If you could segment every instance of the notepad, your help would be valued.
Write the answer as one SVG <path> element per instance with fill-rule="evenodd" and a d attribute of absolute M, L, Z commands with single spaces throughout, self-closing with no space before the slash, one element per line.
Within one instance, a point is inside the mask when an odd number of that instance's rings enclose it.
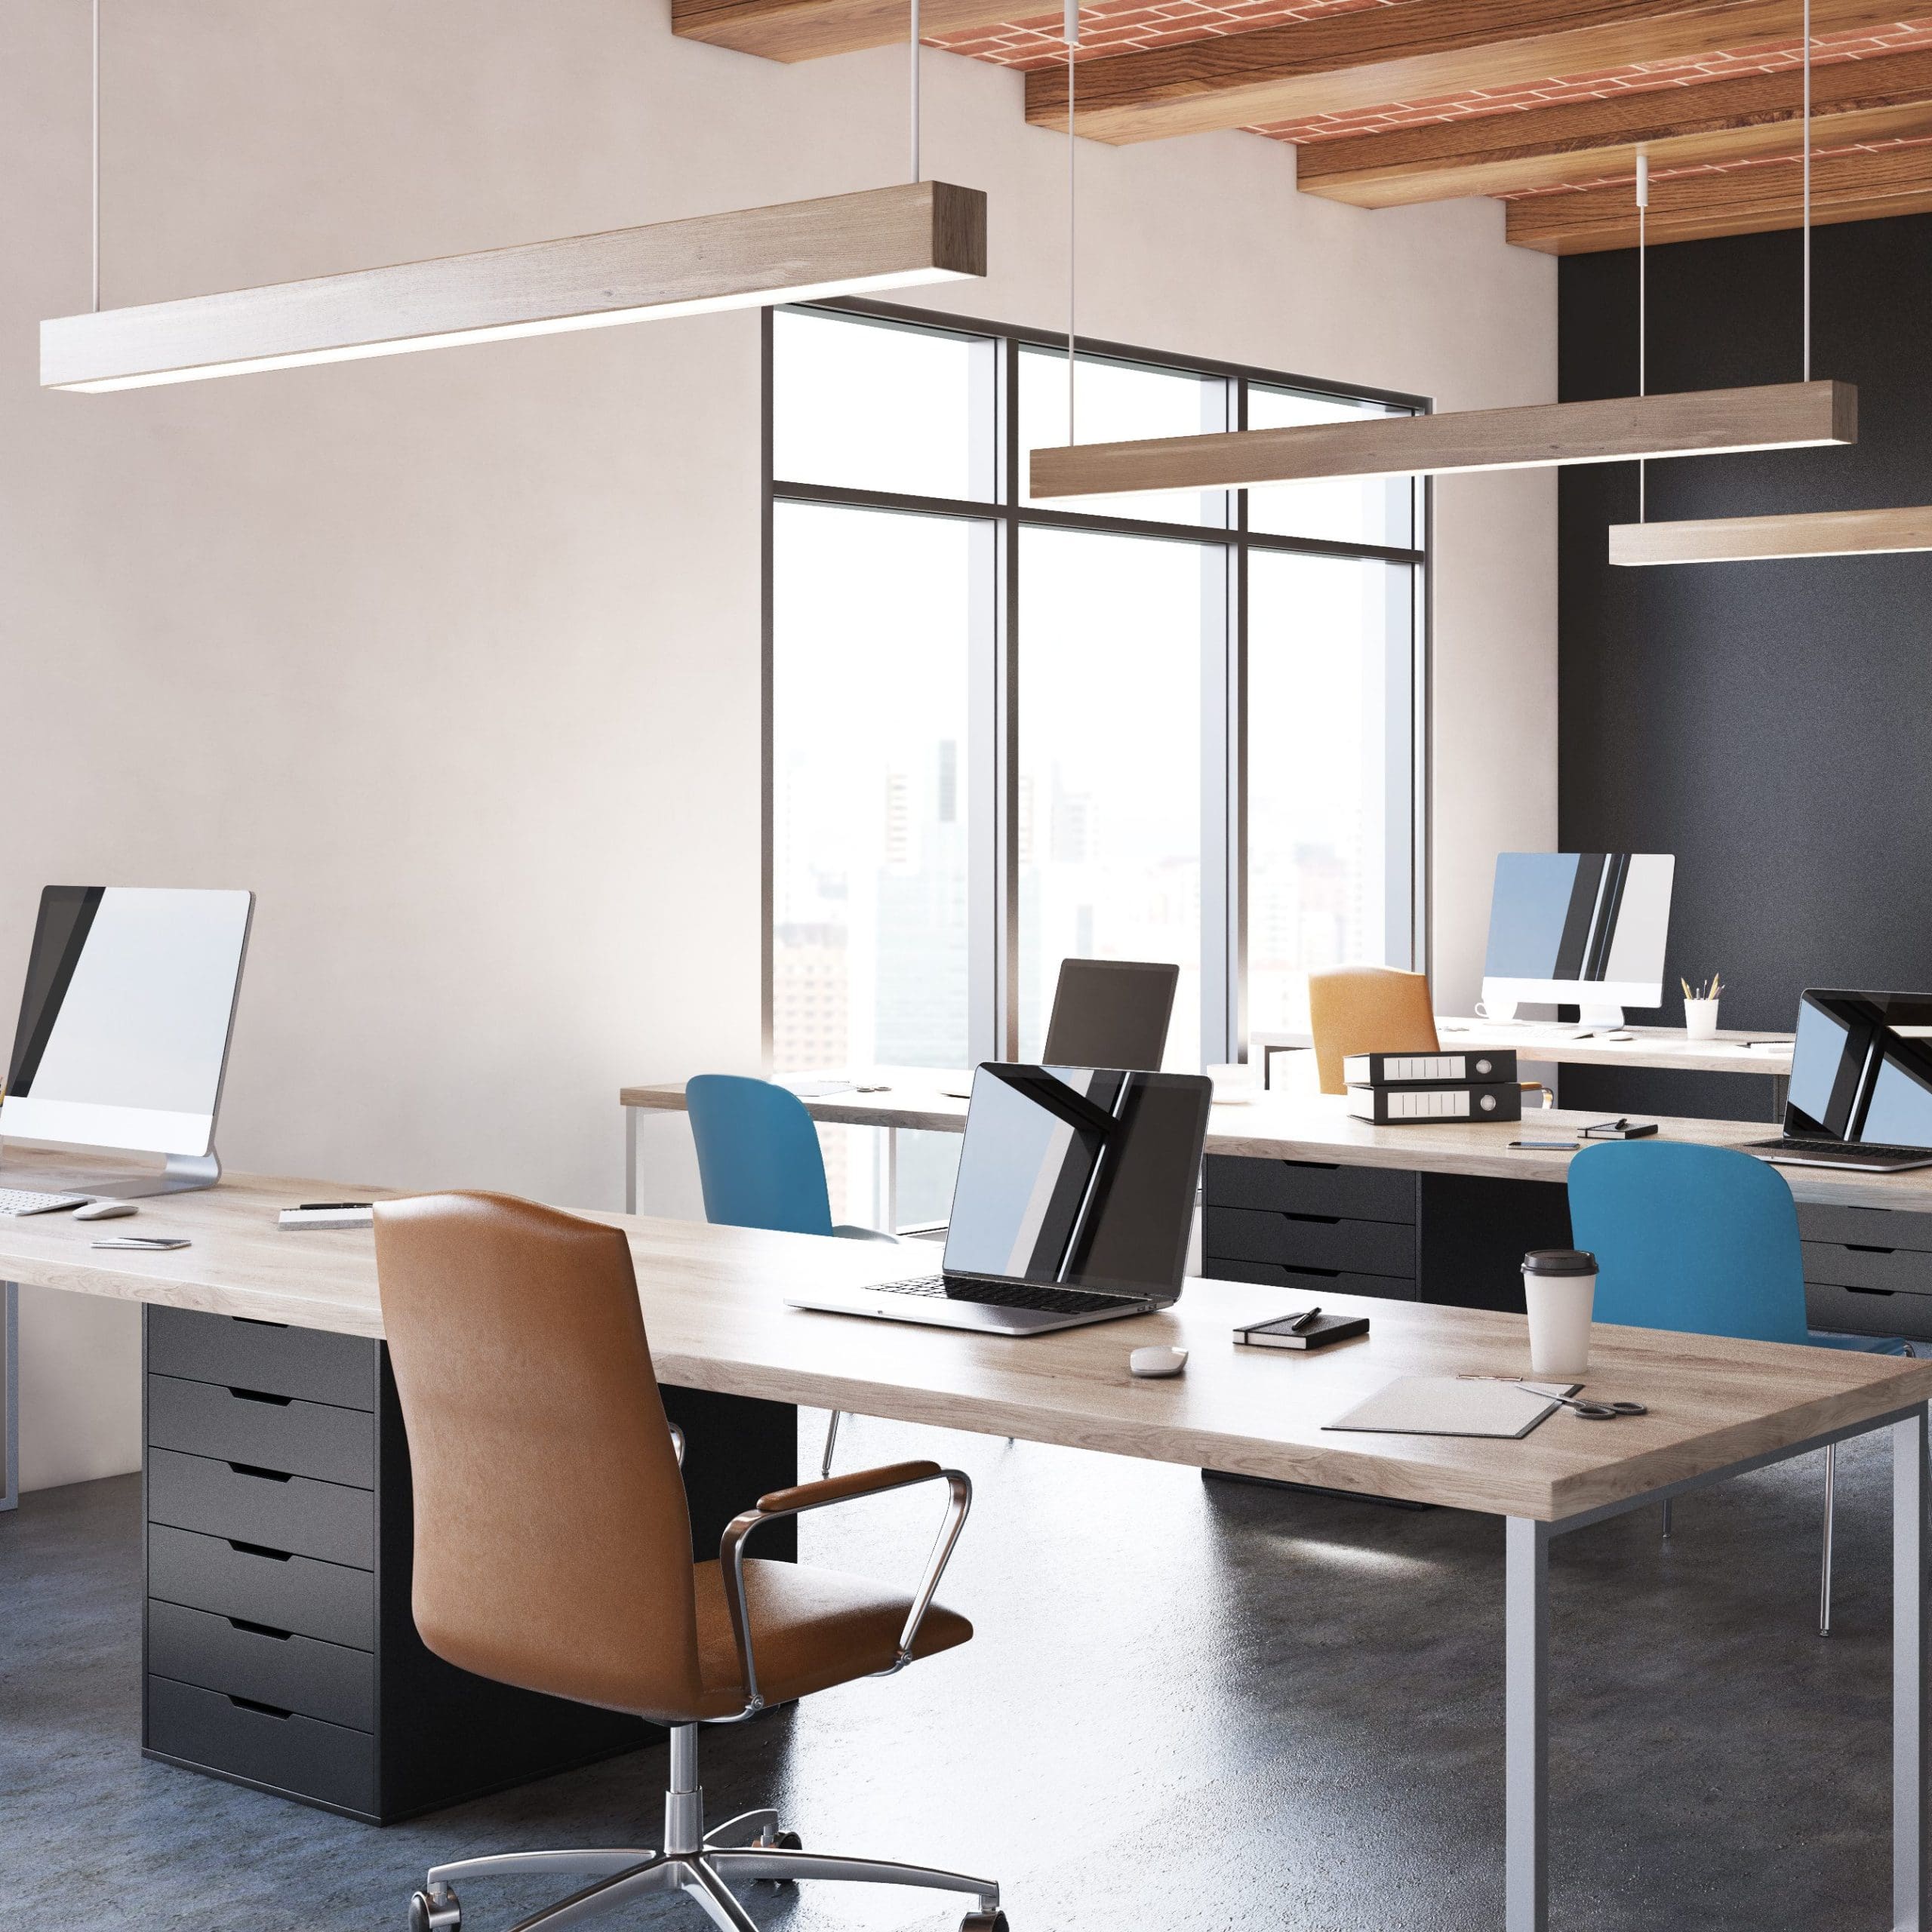
<path fill-rule="evenodd" d="M 1543 1388 L 1515 1383 L 1431 1376 L 1400 1377 L 1323 1428 L 1327 1430 L 1518 1439 L 1527 1435 L 1559 1407 L 1546 1392 L 1574 1394 L 1577 1383 L 1552 1382 Z"/>

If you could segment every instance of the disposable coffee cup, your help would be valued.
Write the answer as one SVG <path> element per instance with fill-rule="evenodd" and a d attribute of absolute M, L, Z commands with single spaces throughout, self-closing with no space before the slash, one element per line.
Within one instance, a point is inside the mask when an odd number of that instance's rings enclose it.
<path fill-rule="evenodd" d="M 1531 1376 L 1540 1379 L 1577 1380 L 1587 1371 L 1597 1266 L 1594 1255 L 1582 1250 L 1546 1250 L 1527 1252 L 1522 1266 L 1529 1331 Z"/>

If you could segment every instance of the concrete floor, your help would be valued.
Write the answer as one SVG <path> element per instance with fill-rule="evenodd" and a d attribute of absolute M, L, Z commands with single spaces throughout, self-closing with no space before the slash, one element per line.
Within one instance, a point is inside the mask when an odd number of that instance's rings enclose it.
<path fill-rule="evenodd" d="M 943 1863 L 999 1878 L 1015 1932 L 1292 1927 L 1298 1932 L 1493 1932 L 1501 1920 L 1503 1537 L 1497 1521 L 1203 1482 L 1191 1472 L 859 1420 L 841 1444 L 841 1466 L 936 1454 L 972 1472 L 979 1497 L 946 1595 L 980 1629 L 965 1650 L 704 1740 L 712 1816 L 774 1801 L 810 1847 Z M 1654 1927 L 1871 1932 L 1889 1922 L 1889 1458 L 1881 1439 L 1841 1454 L 1837 1635 L 1813 1634 L 1820 1473 L 1816 1458 L 1680 1502 L 1669 1545 L 1649 1512 L 1562 1539 L 1553 1555 L 1553 1924 L 1564 1932 Z M 662 1748 L 386 1831 L 369 1829 L 139 1758 L 138 1484 L 130 1478 L 32 1495 L 0 1527 L 0 1927 L 12 1932 L 401 1932 L 407 1896 L 428 1862 L 488 1848 L 651 1842 L 664 1770 Z M 931 1529 L 933 1498 L 887 1498 L 808 1520 L 808 1558 L 915 1574 Z M 761 1926 L 952 1928 L 933 1894 L 831 1885 L 750 1897 Z M 497 1932 L 560 1888 L 476 1883 L 465 1897 L 468 1932 Z M 622 1922 L 638 1928 L 703 1924 L 694 1908 L 666 1900 Z M 820 1419 L 806 1417 L 804 1466 L 815 1464 Z"/>

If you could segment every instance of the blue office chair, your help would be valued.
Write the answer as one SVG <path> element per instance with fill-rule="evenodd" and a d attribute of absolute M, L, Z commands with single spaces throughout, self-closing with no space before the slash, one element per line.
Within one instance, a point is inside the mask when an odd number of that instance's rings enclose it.
<path fill-rule="evenodd" d="M 815 1127 L 800 1098 L 783 1087 L 761 1079 L 705 1074 L 686 1082 L 687 1106 L 697 1150 L 707 1220 L 709 1223 L 816 1235 L 891 1242 L 897 1238 L 880 1231 L 832 1222 L 821 1147 Z M 822 1460 L 822 1475 L 829 1475 L 841 1416 L 832 1411 Z"/>
<path fill-rule="evenodd" d="M 1594 1316 L 1601 1321 L 1666 1331 L 1887 1353 L 1913 1353 L 1910 1343 L 1900 1340 L 1814 1334 L 1807 1328 L 1801 1247 L 1795 1204 L 1786 1179 L 1772 1166 L 1732 1149 L 1651 1139 L 1588 1146 L 1569 1164 L 1568 1195 L 1574 1244 L 1595 1254 L 1599 1269 Z M 1829 1635 L 1835 1446 L 1827 1446 L 1820 1635 Z M 1669 1504 L 1665 1503 L 1664 1534 L 1670 1534 Z"/>

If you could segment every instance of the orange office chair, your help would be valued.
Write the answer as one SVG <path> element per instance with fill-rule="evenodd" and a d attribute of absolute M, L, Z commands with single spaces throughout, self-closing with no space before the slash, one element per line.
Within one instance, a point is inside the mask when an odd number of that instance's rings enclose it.
<path fill-rule="evenodd" d="M 414 1616 L 426 1645 L 453 1664 L 500 1682 L 632 1714 L 670 1727 L 669 1784 L 657 1847 L 510 1853 L 437 1866 L 410 1903 L 411 1932 L 461 1932 L 457 1882 L 494 1876 L 569 1874 L 583 1888 L 521 1922 L 520 1932 L 598 1919 L 653 1894 L 682 1893 L 727 1932 L 757 1932 L 727 1881 L 831 1879 L 924 1887 L 976 1895 L 961 1932 L 1006 1932 L 996 1883 L 941 1870 L 805 1851 L 766 1809 L 706 1829 L 696 1756 L 699 1724 L 737 1723 L 764 1709 L 865 1676 L 884 1676 L 971 1638 L 971 1625 L 934 1598 L 971 1503 L 968 1478 L 930 1462 L 910 1462 L 805 1484 L 768 1494 L 728 1525 L 716 1559 L 694 1562 L 678 1436 L 661 1406 L 626 1238 L 620 1230 L 500 1195 L 446 1194 L 384 1203 L 375 1212 L 375 1245 L 383 1321 L 408 1438 L 414 1493 Z M 911 1594 L 814 1566 L 746 1557 L 746 1540 L 767 1521 L 932 1480 L 947 1484 L 949 1504 L 924 1577 Z"/>
<path fill-rule="evenodd" d="M 1347 967 L 1310 974 L 1309 986 L 1311 1023 L 1321 1092 L 1333 1095 L 1346 1092 L 1343 1063 L 1348 1056 L 1363 1053 L 1428 1053 L 1440 1050 L 1426 975 L 1380 967 Z"/>
<path fill-rule="evenodd" d="M 1310 1014 L 1320 1091 L 1333 1095 L 1347 1091 L 1343 1063 L 1348 1056 L 1364 1053 L 1431 1053 L 1441 1051 L 1426 975 L 1381 967 L 1346 967 L 1309 974 Z M 1519 1082 L 1524 1092 L 1541 1092 L 1545 1107 L 1553 1105 L 1555 1096 L 1542 1082 Z"/>

